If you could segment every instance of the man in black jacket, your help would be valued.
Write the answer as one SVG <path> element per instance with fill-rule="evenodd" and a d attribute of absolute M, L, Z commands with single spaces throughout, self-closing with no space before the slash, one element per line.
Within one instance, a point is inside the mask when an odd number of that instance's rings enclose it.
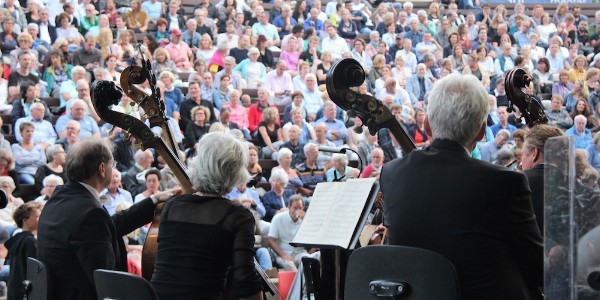
<path fill-rule="evenodd" d="M 164 202 L 174 194 L 174 190 L 156 194 L 137 203 L 129 209 L 110 216 L 99 200 L 99 192 L 108 186 L 111 180 L 114 161 L 107 141 L 98 138 L 79 142 L 72 146 L 67 156 L 65 165 L 69 180 L 67 184 L 58 188 L 46 204 L 39 220 L 37 257 L 48 266 L 50 293 L 48 300 L 57 299 L 97 299 L 93 276 L 94 269 L 103 269 L 127 271 L 127 256 L 123 236 L 151 221 L 154 214 L 154 207 L 157 202 Z"/>
<path fill-rule="evenodd" d="M 543 285 L 543 254 L 542 239 L 532 210 L 531 195 L 525 175 L 497 166 L 471 158 L 470 153 L 485 133 L 488 110 L 488 98 L 482 84 L 472 75 L 452 74 L 439 81 L 430 92 L 428 113 L 433 139 L 432 144 L 424 150 L 411 152 L 403 158 L 394 160 L 384 165 L 380 180 L 385 204 L 385 219 L 390 244 L 422 248 L 439 253 L 451 261 L 457 270 L 462 299 L 542 299 L 537 289 Z"/>

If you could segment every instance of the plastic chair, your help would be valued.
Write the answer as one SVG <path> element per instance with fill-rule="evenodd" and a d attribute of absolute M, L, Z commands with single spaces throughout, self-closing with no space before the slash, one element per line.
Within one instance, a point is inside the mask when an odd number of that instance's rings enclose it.
<path fill-rule="evenodd" d="M 46 300 L 48 297 L 49 286 L 48 285 L 48 272 L 46 267 L 44 263 L 36 259 L 29 257 L 27 260 L 27 279 L 23 281 L 22 286 L 25 295 L 25 299 L 32 300 Z"/>
<path fill-rule="evenodd" d="M 417 248 L 398 246 L 368 246 L 356 250 L 351 254 L 348 265 L 344 293 L 346 300 L 390 299 L 417 300 L 460 300 L 460 293 L 457 274 L 451 262 L 440 255 L 431 251 Z"/>
<path fill-rule="evenodd" d="M 148 281 L 139 276 L 125 272 L 115 271 L 102 269 L 94 270 L 94 278 L 98 299 L 104 300 L 108 299 L 131 300 L 158 300 L 156 293 Z"/>

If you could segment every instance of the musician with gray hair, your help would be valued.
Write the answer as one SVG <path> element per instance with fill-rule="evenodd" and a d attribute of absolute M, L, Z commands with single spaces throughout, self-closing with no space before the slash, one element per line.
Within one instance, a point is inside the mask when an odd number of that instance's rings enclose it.
<path fill-rule="evenodd" d="M 191 182 L 197 193 L 174 198 L 164 205 L 160 226 L 160 236 L 155 271 L 151 281 L 160 299 L 219 299 L 223 297 L 225 278 L 229 269 L 233 273 L 232 280 L 227 282 L 235 296 L 245 299 L 262 299 L 261 282 L 254 268 L 254 240 L 255 220 L 251 212 L 244 207 L 225 198 L 234 187 L 249 180 L 250 176 L 246 168 L 249 158 L 248 147 L 228 133 L 215 132 L 204 135 L 197 144 L 199 155 L 192 159 L 189 173 Z"/>
<path fill-rule="evenodd" d="M 49 273 L 49 281 L 52 285 L 48 299 L 81 299 L 88 300 L 97 299 L 93 273 L 96 269 L 127 271 L 128 265 L 123 236 L 153 220 L 155 204 L 166 200 L 179 190 L 158 193 L 145 199 L 111 217 L 100 202 L 99 192 L 109 185 L 112 177 L 114 160 L 111 153 L 112 147 L 106 139 L 90 139 L 73 144 L 67 156 L 65 166 L 69 182 L 56 190 L 46 204 L 39 221 L 37 258 L 47 265 Z"/>
<path fill-rule="evenodd" d="M 383 166 L 380 182 L 384 200 L 385 224 L 388 230 L 388 244 L 420 248 L 436 252 L 450 261 L 457 271 L 461 299 L 541 299 L 539 288 L 543 286 L 544 272 L 544 255 L 541 235 L 533 213 L 531 195 L 526 176 L 508 169 L 472 158 L 470 154 L 485 132 L 488 109 L 488 96 L 481 82 L 473 75 L 451 74 L 438 81 L 430 92 L 428 113 L 433 139 L 432 145 L 421 151 L 412 151 L 403 158 L 390 161 Z"/>

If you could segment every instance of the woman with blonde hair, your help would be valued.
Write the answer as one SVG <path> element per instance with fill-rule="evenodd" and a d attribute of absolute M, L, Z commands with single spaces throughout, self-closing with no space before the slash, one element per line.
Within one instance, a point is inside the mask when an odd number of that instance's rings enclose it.
<path fill-rule="evenodd" d="M 200 47 L 197 52 L 196 54 L 196 58 L 198 59 L 202 59 L 205 63 L 209 63 L 208 62 L 213 55 L 216 50 L 213 44 L 212 38 L 206 33 L 202 35 L 200 42 Z"/>
<path fill-rule="evenodd" d="M 383 67 L 385 64 L 385 58 L 383 55 L 377 54 L 373 59 L 373 64 L 371 69 L 368 75 L 368 78 L 370 83 L 373 88 L 375 87 L 375 83 L 378 79 L 382 77 L 382 71 Z"/>
<path fill-rule="evenodd" d="M 155 50 L 153 58 L 154 58 L 151 64 L 153 70 L 157 75 L 164 71 L 170 71 L 174 73 L 177 72 L 177 67 L 175 63 L 170 59 L 170 53 L 164 48 L 160 47 Z"/>
<path fill-rule="evenodd" d="M 278 148 L 283 142 L 282 132 L 281 128 L 277 122 L 278 116 L 278 112 L 276 108 L 269 107 L 264 109 L 262 113 L 262 121 L 258 125 L 257 147 L 258 146 L 262 147 L 262 156 L 267 159 L 271 158 L 272 154 L 276 152 Z"/>
<path fill-rule="evenodd" d="M 558 26 L 560 23 L 565 22 L 565 20 L 569 11 L 568 3 L 559 3 L 556 8 L 556 10 L 552 20 L 554 24 Z"/>
<path fill-rule="evenodd" d="M 113 44 L 113 34 L 111 29 L 109 28 L 102 28 L 99 33 L 98 36 L 98 44 L 103 55 L 103 58 L 107 59 L 106 58 L 108 54 L 112 53 L 113 52 L 109 49 Z"/>
<path fill-rule="evenodd" d="M 569 73 L 569 82 L 584 81 L 588 80 L 587 79 L 587 61 L 585 56 L 581 55 L 577 55 L 573 63 L 573 68 L 572 68 L 568 71 Z"/>
<path fill-rule="evenodd" d="M 587 104 L 589 97 L 589 90 L 585 81 L 581 80 L 577 80 L 573 85 L 572 91 L 565 96 L 563 103 L 567 111 L 570 112 L 574 111 L 576 103 L 580 100 L 584 100 Z"/>
<path fill-rule="evenodd" d="M 326 76 L 333 62 L 333 58 L 331 54 L 328 50 L 324 50 L 321 55 L 321 63 L 317 65 L 317 72 L 316 76 L 318 81 L 318 85 L 320 85 L 325 84 L 326 78 Z"/>
<path fill-rule="evenodd" d="M 395 59 L 395 66 L 392 70 L 392 75 L 397 79 L 399 83 L 402 82 L 406 82 L 408 79 L 412 74 L 412 72 L 410 68 L 405 66 L 405 59 L 402 55 L 398 55 Z"/>
<path fill-rule="evenodd" d="M 131 43 L 131 35 L 129 31 L 123 31 L 119 36 L 116 43 L 111 46 L 111 52 L 117 56 L 119 66 L 126 68 L 125 67 L 129 66 L 129 58 L 133 57 L 135 52 L 133 45 Z"/>

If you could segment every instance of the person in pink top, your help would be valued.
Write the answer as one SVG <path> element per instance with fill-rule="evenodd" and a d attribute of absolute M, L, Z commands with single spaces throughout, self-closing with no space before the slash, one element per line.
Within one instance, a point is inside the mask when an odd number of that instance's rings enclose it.
<path fill-rule="evenodd" d="M 298 40 L 294 35 L 288 39 L 287 48 L 283 51 L 282 51 L 280 56 L 280 60 L 287 62 L 287 69 L 292 77 L 296 76 L 298 73 L 298 66 L 300 53 L 297 49 Z"/>
<path fill-rule="evenodd" d="M 192 64 L 194 57 L 192 52 L 188 45 L 181 41 L 182 32 L 178 29 L 172 29 L 171 34 L 172 42 L 165 46 L 165 49 L 169 52 L 171 60 L 176 64 L 178 70 L 188 70 L 193 71 Z"/>
<path fill-rule="evenodd" d="M 236 123 L 239 127 L 239 129 L 243 132 L 244 136 L 247 140 L 251 139 L 250 135 L 250 131 L 248 129 L 248 114 L 246 108 L 240 104 L 240 100 L 241 92 L 238 90 L 234 90 L 229 93 L 229 102 L 223 106 L 230 109 L 231 113 L 229 118 L 230 122 Z"/>

